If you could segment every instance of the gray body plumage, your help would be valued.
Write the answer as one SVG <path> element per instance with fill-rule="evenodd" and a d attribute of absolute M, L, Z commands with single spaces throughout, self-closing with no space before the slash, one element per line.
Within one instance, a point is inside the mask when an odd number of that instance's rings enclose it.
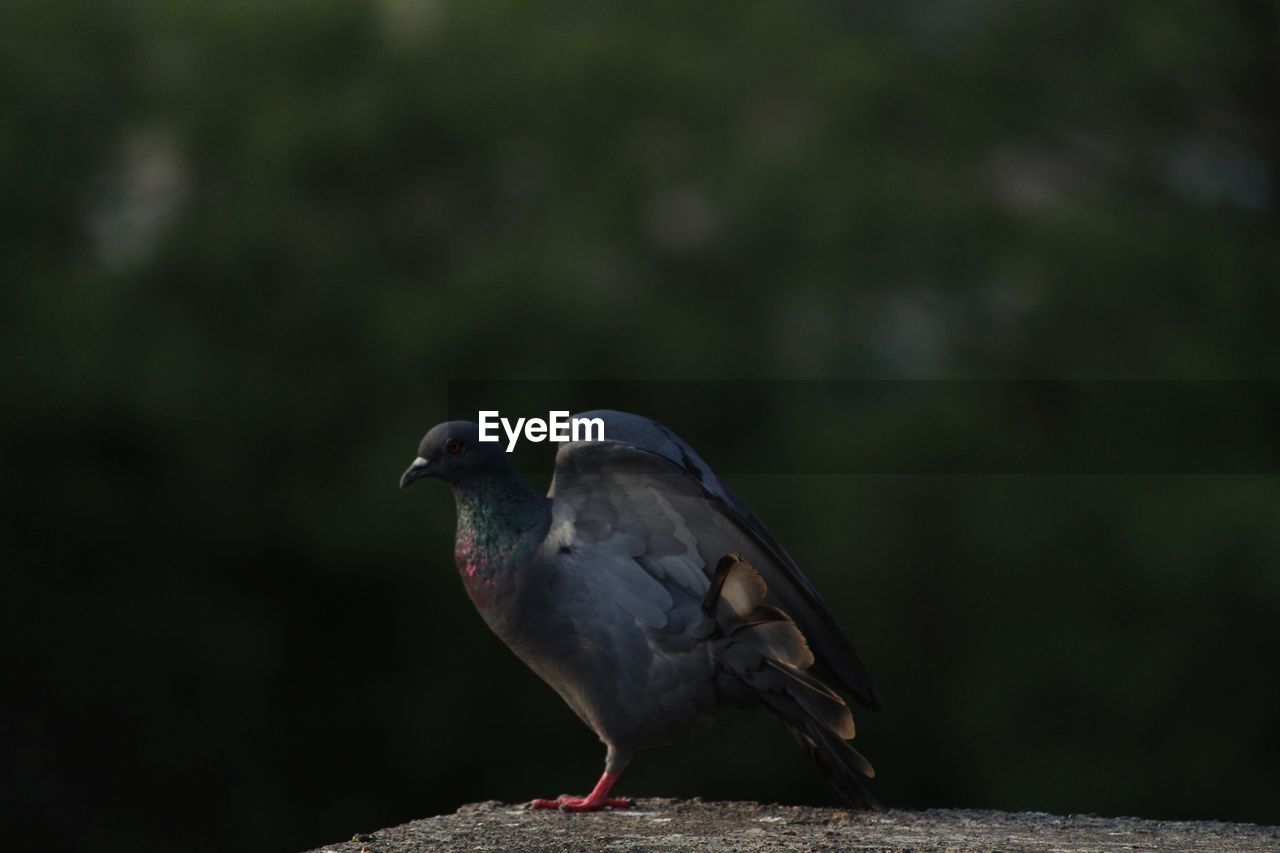
<path fill-rule="evenodd" d="M 823 768 L 843 792 L 862 804 L 874 804 L 859 782 L 839 779 L 841 769 L 870 774 L 870 766 L 843 741 L 853 735 L 853 720 L 842 700 L 806 670 L 826 671 L 868 705 L 879 701 L 858 659 L 832 659 L 852 649 L 818 596 L 762 525 L 683 441 L 654 421 L 619 412 L 591 412 L 581 416 L 604 417 L 606 441 L 562 444 L 549 497 L 542 498 L 504 478 L 505 459 L 487 461 L 484 476 L 466 472 L 439 475 L 452 482 L 459 502 L 458 565 L 468 592 L 491 629 L 572 708 L 608 747 L 606 773 L 619 773 L 638 749 L 659 746 L 707 726 L 726 705 L 764 705 L 793 729 L 821 766 L 825 756 L 837 755 L 836 768 Z M 438 454 L 436 444 L 473 426 L 446 423 L 446 436 L 426 437 L 419 454 Z"/>
<path fill-rule="evenodd" d="M 741 551 L 762 575 L 769 588 L 768 603 L 779 607 L 793 617 L 816 652 L 815 672 L 853 695 L 861 705 L 871 710 L 881 709 L 879 692 L 856 651 L 815 589 L 790 556 L 752 511 L 721 480 L 693 449 L 671 430 L 655 420 L 630 413 L 608 410 L 596 410 L 572 416 L 576 418 L 602 418 L 606 440 L 646 450 L 670 461 L 698 484 L 709 505 L 737 529 L 732 535 L 735 550 Z M 560 453 L 566 456 L 568 445 Z"/>

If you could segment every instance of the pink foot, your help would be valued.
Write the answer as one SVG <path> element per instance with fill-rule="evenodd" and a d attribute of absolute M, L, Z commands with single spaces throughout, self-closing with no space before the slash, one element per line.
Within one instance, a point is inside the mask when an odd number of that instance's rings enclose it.
<path fill-rule="evenodd" d="M 615 798 L 605 797 L 597 798 L 562 795 L 555 800 L 543 799 L 534 799 L 530 804 L 531 809 L 557 809 L 564 812 L 585 812 L 598 811 L 607 808 L 630 808 L 635 806 L 634 801 L 626 798 Z"/>
<path fill-rule="evenodd" d="M 530 809 L 557 809 L 564 812 L 588 812 L 597 811 L 607 808 L 630 808 L 634 806 L 633 800 L 623 798 L 612 798 L 607 795 L 620 774 L 605 773 L 588 796 L 584 797 L 562 795 L 556 799 L 535 799 L 530 804 Z"/>

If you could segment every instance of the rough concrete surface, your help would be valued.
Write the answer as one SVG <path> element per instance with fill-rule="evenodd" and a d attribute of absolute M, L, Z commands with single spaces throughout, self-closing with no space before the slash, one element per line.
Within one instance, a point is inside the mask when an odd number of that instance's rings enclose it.
<path fill-rule="evenodd" d="M 858 851 L 1059 851 L 1280 851 L 1280 827 L 1212 822 L 1171 822 L 1124 818 L 955 810 L 856 812 L 837 809 L 691 800 L 639 799 L 636 809 L 579 814 L 527 810 L 524 806 L 487 802 L 464 806 L 455 812 L 357 836 L 354 840 L 317 849 L 334 853 L 424 853 L 428 851 L 739 851 L 853 850 Z"/>

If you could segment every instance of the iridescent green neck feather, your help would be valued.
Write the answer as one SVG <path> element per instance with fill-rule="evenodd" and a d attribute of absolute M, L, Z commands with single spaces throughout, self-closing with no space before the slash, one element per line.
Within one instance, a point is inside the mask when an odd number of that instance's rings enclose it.
<path fill-rule="evenodd" d="M 551 500 L 528 489 L 513 472 L 503 472 L 469 478 L 454 487 L 458 518 L 455 546 L 455 560 L 460 571 L 468 581 L 489 581 L 520 566 L 542 542 L 550 526 Z"/>

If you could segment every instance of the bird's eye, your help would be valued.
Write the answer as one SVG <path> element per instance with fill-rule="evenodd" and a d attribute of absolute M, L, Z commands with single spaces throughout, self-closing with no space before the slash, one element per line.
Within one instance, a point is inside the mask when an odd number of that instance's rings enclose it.
<path fill-rule="evenodd" d="M 446 451 L 450 454 L 456 454 L 460 452 L 462 448 L 462 442 L 455 439 L 448 442 L 446 446 Z"/>

